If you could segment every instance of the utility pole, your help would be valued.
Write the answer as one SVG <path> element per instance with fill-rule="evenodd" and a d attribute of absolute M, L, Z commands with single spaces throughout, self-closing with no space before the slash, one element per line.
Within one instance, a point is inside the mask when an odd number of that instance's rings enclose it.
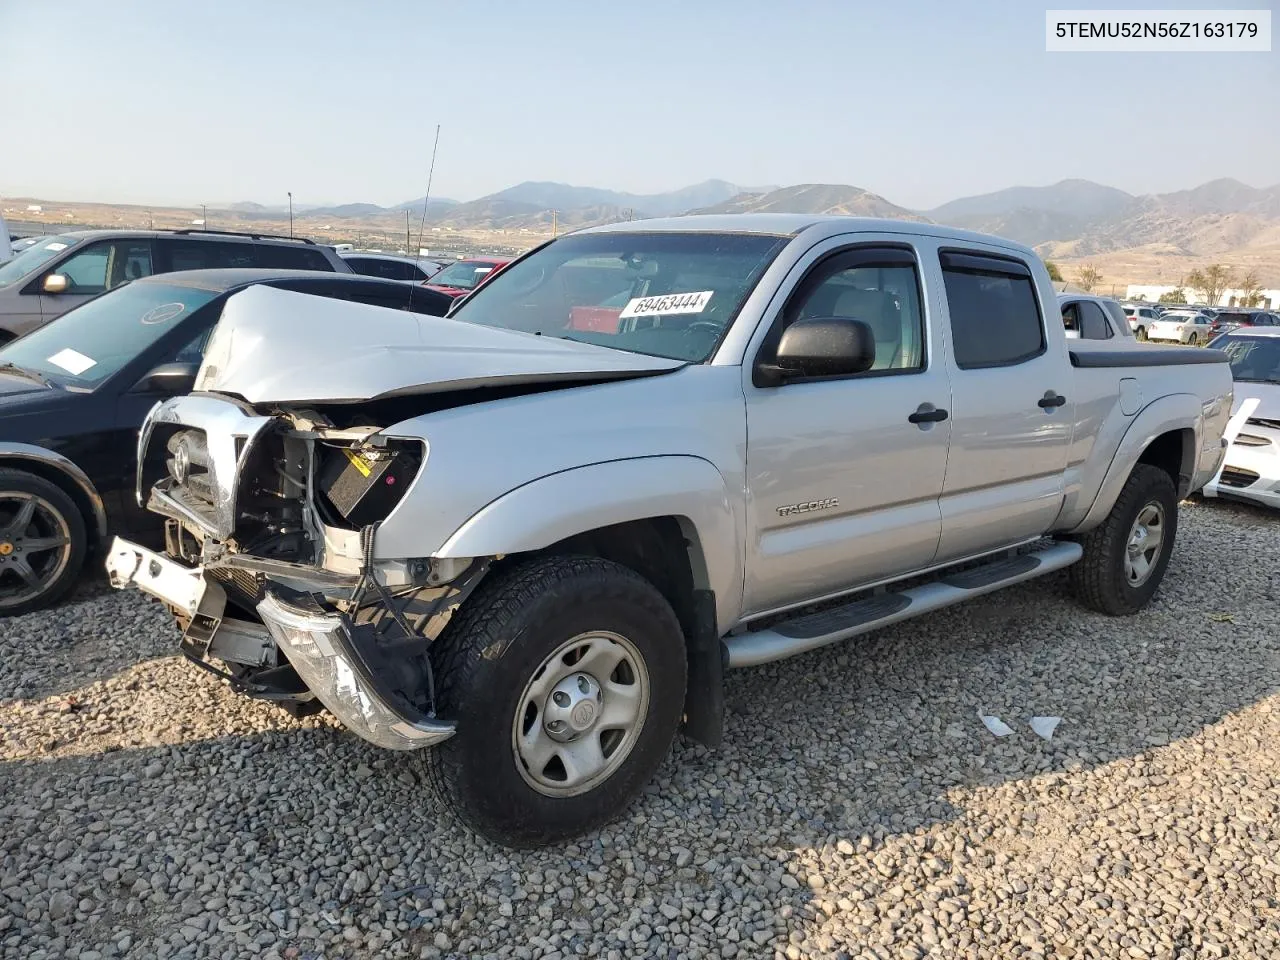
<path fill-rule="evenodd" d="M 410 222 L 410 211 L 407 207 L 405 211 L 406 225 L 406 254 L 416 257 L 416 253 L 413 249 Z"/>
<path fill-rule="evenodd" d="M 290 238 L 293 238 L 293 217 L 292 194 L 290 190 L 287 193 L 288 198 L 289 220 L 289 234 Z"/>
<path fill-rule="evenodd" d="M 207 205 L 202 203 L 202 214 L 201 223 L 202 229 L 206 230 L 208 229 L 207 216 Z"/>
<path fill-rule="evenodd" d="M 558 211 L 553 209 L 552 211 L 553 217 L 553 238 L 558 237 Z"/>

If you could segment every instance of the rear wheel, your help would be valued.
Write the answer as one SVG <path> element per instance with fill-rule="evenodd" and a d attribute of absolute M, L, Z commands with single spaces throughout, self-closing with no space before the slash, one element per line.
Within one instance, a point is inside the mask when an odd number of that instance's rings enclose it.
<path fill-rule="evenodd" d="M 82 566 L 87 549 L 87 535 L 83 518 L 74 502 L 62 489 L 44 478 L 20 470 L 0 469 L 0 616 L 18 615 L 53 605 L 70 590 Z"/>
<path fill-rule="evenodd" d="M 1197 346 L 1199 343 L 1199 335 L 1195 332 L 1191 332 L 1186 343 L 1190 346 Z"/>
<path fill-rule="evenodd" d="M 1148 464 L 1138 463 L 1134 468 L 1113 508 L 1101 525 L 1078 539 L 1084 549 L 1083 558 L 1070 568 L 1071 585 L 1078 600 L 1089 609 L 1115 616 L 1133 614 L 1147 605 L 1162 580 L 1170 559 L 1176 536 L 1177 522 L 1177 503 L 1174 483 L 1166 472 Z"/>
<path fill-rule="evenodd" d="M 471 596 L 433 649 L 439 713 L 457 720 L 456 736 L 426 754 L 429 774 L 438 793 L 465 824 L 490 839 L 509 846 L 535 846 L 567 839 L 607 822 L 623 810 L 653 776 L 675 737 L 684 703 L 687 669 L 685 641 L 674 611 L 656 588 L 627 567 L 590 557 L 546 557 L 525 562 L 493 575 Z"/>

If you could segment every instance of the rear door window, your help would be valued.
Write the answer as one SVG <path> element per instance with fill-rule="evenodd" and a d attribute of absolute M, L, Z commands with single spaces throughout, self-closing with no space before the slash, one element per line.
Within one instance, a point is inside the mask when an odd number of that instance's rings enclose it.
<path fill-rule="evenodd" d="M 1098 340 L 1109 339 L 1112 335 L 1111 327 L 1101 308 L 1095 303 L 1091 301 L 1080 301 L 1078 305 L 1081 324 L 1081 335 L 1082 339 Z"/>
<path fill-rule="evenodd" d="M 257 265 L 254 253 L 254 245 L 248 241 L 243 242 L 186 238 L 163 238 L 158 241 L 167 270 L 174 271 L 228 268 L 251 268 Z"/>
<path fill-rule="evenodd" d="M 1031 360 L 1045 352 L 1046 344 L 1039 304 L 1029 268 L 1020 261 L 964 251 L 943 251 L 940 255 L 949 310 L 953 353 L 958 368 L 969 369 L 1014 365 Z"/>

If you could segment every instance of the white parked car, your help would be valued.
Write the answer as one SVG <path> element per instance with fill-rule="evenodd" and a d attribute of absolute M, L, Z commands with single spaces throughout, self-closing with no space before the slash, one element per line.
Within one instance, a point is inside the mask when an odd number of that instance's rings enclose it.
<path fill-rule="evenodd" d="M 1211 337 L 1212 318 L 1203 312 L 1195 311 L 1170 311 L 1163 314 L 1147 328 L 1147 339 L 1151 341 L 1173 342 L 1195 346 L 1208 342 Z"/>
<path fill-rule="evenodd" d="M 1138 340 L 1146 340 L 1149 329 L 1160 317 L 1160 313 L 1155 307 L 1145 306 L 1124 305 L 1123 309 L 1128 319 L 1131 330 Z"/>
<path fill-rule="evenodd" d="M 1219 476 L 1205 488 L 1205 495 L 1247 500 L 1280 509 L 1280 327 L 1252 327 L 1234 330 L 1213 340 L 1209 346 L 1224 351 L 1229 356 L 1234 382 L 1233 420 L 1247 405 L 1250 409 L 1244 414 L 1245 420 L 1231 441 Z"/>

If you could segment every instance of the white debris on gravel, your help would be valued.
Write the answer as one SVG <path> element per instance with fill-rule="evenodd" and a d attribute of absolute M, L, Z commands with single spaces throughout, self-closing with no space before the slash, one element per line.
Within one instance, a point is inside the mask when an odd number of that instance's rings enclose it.
<path fill-rule="evenodd" d="M 695 957 L 1024 957 L 1175 958 L 1280 956 L 1280 615 L 1280 525 L 1261 511 L 1218 502 L 1184 508 L 1174 562 L 1152 609 L 1133 619 L 1107 619 L 1075 608 L 1059 576 L 780 664 L 730 675 L 727 741 L 719 752 L 681 743 L 655 782 L 622 820 L 563 848 L 508 852 L 461 831 L 433 800 L 411 757 L 377 751 L 320 717 L 296 722 L 274 707 L 239 698 L 173 654 L 173 634 L 163 610 L 139 597 L 86 586 L 68 607 L 0 624 L 0 958 L 40 958 Z M 1049 742 L 1029 735 L 994 739 L 971 722 L 977 711 L 1022 718 L 1072 704 L 1072 719 Z"/>

